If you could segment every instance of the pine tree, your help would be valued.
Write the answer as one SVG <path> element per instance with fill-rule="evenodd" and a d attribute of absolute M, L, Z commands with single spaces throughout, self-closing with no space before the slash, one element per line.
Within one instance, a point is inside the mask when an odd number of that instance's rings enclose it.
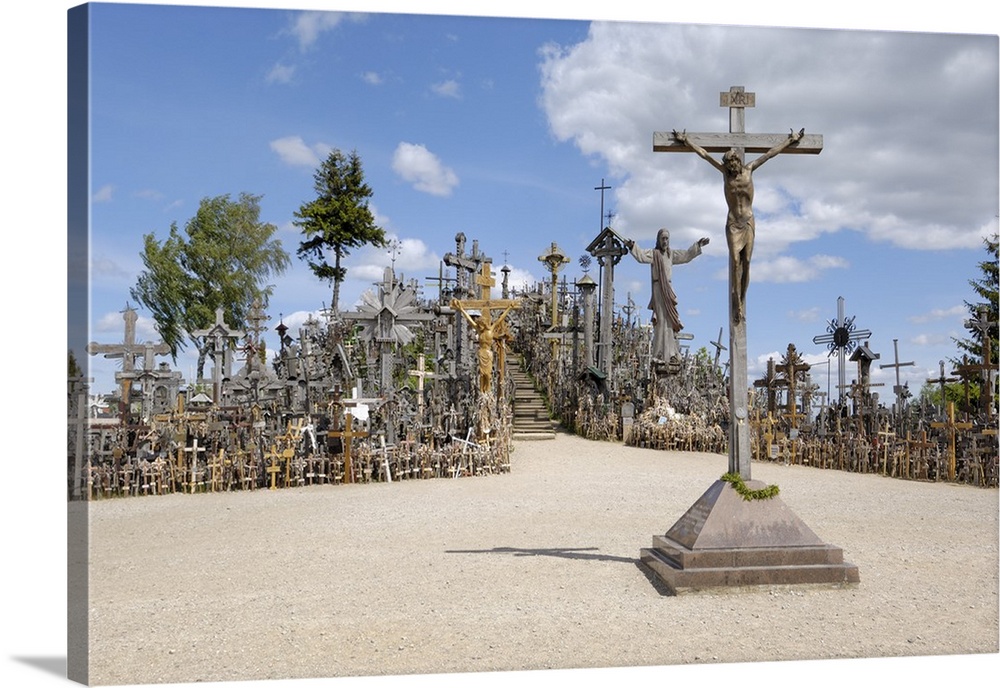
<path fill-rule="evenodd" d="M 998 234 L 994 233 L 992 237 L 984 237 L 984 245 L 989 257 L 977 264 L 982 277 L 968 281 L 979 300 L 964 302 L 971 316 L 965 322 L 965 327 L 970 333 L 970 337 L 962 339 L 952 338 L 964 356 L 950 359 L 952 363 L 958 365 L 963 357 L 974 363 L 984 362 L 988 347 L 989 359 L 994 369 L 1000 360 L 998 356 L 998 284 L 1000 280 L 1000 270 L 998 270 Z M 969 396 L 974 400 L 978 400 L 980 390 L 974 387 Z M 995 384 L 989 397 L 996 399 L 997 392 Z M 980 376 L 977 387 L 982 387 L 985 382 Z M 965 386 L 956 383 L 956 388 Z"/>
<path fill-rule="evenodd" d="M 331 282 L 333 286 L 332 307 L 335 313 L 339 306 L 339 288 L 347 273 L 341 262 L 353 249 L 369 244 L 378 247 L 387 246 L 384 230 L 376 224 L 367 203 L 373 192 L 365 182 L 361 161 L 355 150 L 346 156 L 340 150 L 333 150 L 314 174 L 314 189 L 317 195 L 315 199 L 302 205 L 295 215 L 294 224 L 301 228 L 305 237 L 297 250 L 298 258 L 305 260 L 316 277 Z M 333 256 L 333 266 L 327 261 L 330 252 Z"/>
<path fill-rule="evenodd" d="M 991 238 L 984 238 L 984 244 L 989 257 L 977 264 L 982 276 L 978 279 L 968 280 L 978 298 L 976 302 L 964 301 L 970 315 L 965 325 L 971 336 L 965 339 L 954 339 L 959 348 L 973 358 L 981 360 L 984 353 L 984 332 L 975 326 L 975 322 L 980 318 L 981 313 L 985 313 L 986 320 L 992 323 L 988 329 L 989 341 L 991 349 L 991 361 L 997 364 L 998 328 L 998 281 L 1000 281 L 1000 269 L 998 269 L 998 236 L 996 232 Z"/>

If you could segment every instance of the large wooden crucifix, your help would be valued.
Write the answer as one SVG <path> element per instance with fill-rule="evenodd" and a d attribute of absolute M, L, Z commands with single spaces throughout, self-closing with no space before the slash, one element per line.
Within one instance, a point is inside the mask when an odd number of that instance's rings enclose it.
<path fill-rule="evenodd" d="M 503 329 L 505 316 L 513 309 L 520 308 L 520 301 L 511 299 L 491 299 L 491 287 L 496 285 L 491 273 L 492 262 L 482 262 L 481 274 L 477 276 L 476 282 L 480 287 L 480 298 L 464 300 L 452 299 L 450 306 L 463 316 L 477 333 L 478 341 L 478 364 L 480 393 L 490 392 L 492 387 L 493 359 L 493 347 L 496 339 Z M 480 316 L 474 321 L 468 311 L 479 309 Z M 492 310 L 502 310 L 501 314 L 494 320 Z"/>
<path fill-rule="evenodd" d="M 755 106 L 755 94 L 746 92 L 743 86 L 733 86 L 728 92 L 720 93 L 720 106 L 730 108 L 729 134 L 672 132 L 653 132 L 653 148 L 654 152 L 694 152 L 722 173 L 724 194 L 728 207 L 726 234 L 729 251 L 730 337 L 730 418 L 729 473 L 738 473 L 745 481 L 751 478 L 750 464 L 751 452 L 748 416 L 748 400 L 745 301 L 755 229 L 752 207 L 754 190 L 752 172 L 769 159 L 781 153 L 819 154 L 823 146 L 822 136 L 813 134 L 806 136 L 802 130 L 788 134 L 749 134 L 745 132 L 745 108 Z M 744 163 L 745 153 L 762 153 L 750 163 Z M 724 153 L 721 162 L 710 153 Z"/>
<path fill-rule="evenodd" d="M 798 427 L 797 419 L 802 416 L 796 412 L 796 405 L 797 399 L 796 395 L 798 379 L 811 369 L 811 365 L 805 362 L 798 353 L 794 344 L 789 343 L 784 358 L 776 368 L 784 377 L 787 387 L 786 410 L 786 416 L 789 420 L 791 429 Z"/>

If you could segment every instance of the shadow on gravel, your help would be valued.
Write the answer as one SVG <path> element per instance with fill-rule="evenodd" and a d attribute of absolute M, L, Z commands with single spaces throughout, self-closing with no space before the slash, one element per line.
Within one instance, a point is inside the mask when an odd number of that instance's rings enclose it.
<path fill-rule="evenodd" d="M 445 550 L 450 554 L 509 554 L 515 556 L 546 556 L 570 559 L 583 560 L 610 561 L 628 563 L 635 563 L 639 561 L 635 558 L 589 553 L 599 550 L 595 547 L 583 548 L 548 548 L 532 549 L 508 547 L 497 547 L 492 549 L 480 550 Z"/>
<path fill-rule="evenodd" d="M 514 556 L 548 556 L 568 559 L 619 562 L 632 564 L 641 572 L 651 585 L 660 595 L 674 597 L 675 593 L 647 566 L 638 558 L 625 557 L 592 553 L 598 551 L 597 547 L 581 548 L 541 548 L 535 549 L 508 547 L 496 547 L 491 549 L 473 550 L 445 550 L 449 554 L 508 554 Z"/>

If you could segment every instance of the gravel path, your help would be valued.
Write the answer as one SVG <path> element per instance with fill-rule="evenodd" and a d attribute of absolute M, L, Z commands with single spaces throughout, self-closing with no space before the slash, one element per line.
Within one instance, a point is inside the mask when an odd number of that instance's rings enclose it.
<path fill-rule="evenodd" d="M 92 685 L 652 665 L 780 660 L 997 653 L 998 641 L 998 491 L 964 486 L 913 482 L 794 466 L 754 464 L 753 478 L 780 485 L 782 498 L 824 541 L 843 548 L 845 559 L 859 566 L 861 584 L 847 588 L 776 588 L 666 596 L 637 558 L 654 534 L 665 532 L 728 466 L 725 456 L 653 451 L 559 435 L 555 441 L 515 442 L 511 473 L 497 476 L 232 493 L 159 496 L 91 503 L 90 649 Z"/>

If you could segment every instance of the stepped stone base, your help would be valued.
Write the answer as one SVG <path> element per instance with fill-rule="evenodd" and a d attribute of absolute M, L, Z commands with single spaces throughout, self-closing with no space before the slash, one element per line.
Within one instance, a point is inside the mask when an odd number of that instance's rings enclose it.
<path fill-rule="evenodd" d="M 651 548 L 640 549 L 640 558 L 674 594 L 725 587 L 799 585 L 846 586 L 860 582 L 857 566 L 844 561 L 842 549 L 822 542 L 815 533 L 776 496 L 770 499 L 747 501 L 727 482 L 718 479 L 665 534 L 654 536 Z M 765 486 L 761 481 L 748 481 L 747 486 L 754 490 Z"/>

